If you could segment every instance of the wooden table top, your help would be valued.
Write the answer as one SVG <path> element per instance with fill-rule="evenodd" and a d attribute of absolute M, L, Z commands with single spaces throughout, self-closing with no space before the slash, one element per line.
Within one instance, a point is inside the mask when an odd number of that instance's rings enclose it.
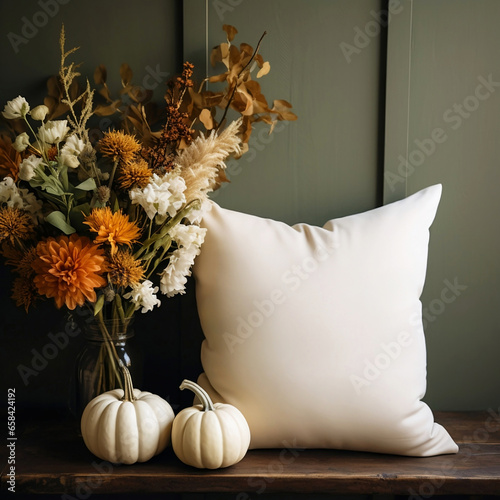
<path fill-rule="evenodd" d="M 436 421 L 444 425 L 461 448 L 458 454 L 424 458 L 418 458 L 334 450 L 251 450 L 241 462 L 229 468 L 216 470 L 200 470 L 185 465 L 177 459 L 170 448 L 146 463 L 130 465 L 114 465 L 96 458 L 86 448 L 73 422 L 55 417 L 37 422 L 28 422 L 16 440 L 15 459 L 16 493 L 75 494 L 79 491 L 95 493 L 160 493 L 175 492 L 196 493 L 223 492 L 236 494 L 246 492 L 250 494 L 278 492 L 360 494 L 386 493 L 427 497 L 431 495 L 500 495 L 500 421 L 497 410 L 486 412 L 436 412 Z M 2 470 L 2 491 L 6 492 L 9 468 L 8 463 Z M 243 494 L 239 498 L 249 498 Z"/>

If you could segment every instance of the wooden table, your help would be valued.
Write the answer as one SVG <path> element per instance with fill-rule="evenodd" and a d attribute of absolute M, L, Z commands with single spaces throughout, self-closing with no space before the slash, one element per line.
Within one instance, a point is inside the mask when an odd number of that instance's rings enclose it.
<path fill-rule="evenodd" d="M 186 466 L 177 459 L 170 448 L 147 463 L 131 465 L 114 465 L 96 458 L 86 448 L 73 423 L 55 418 L 26 424 L 16 443 L 15 493 L 68 494 L 78 498 L 87 498 L 89 494 L 182 492 L 189 493 L 212 492 L 231 493 L 231 498 L 245 500 L 258 493 L 284 492 L 305 493 L 371 494 L 382 493 L 428 498 L 432 495 L 500 495 L 500 416 L 491 409 L 490 412 L 436 413 L 436 420 L 445 426 L 460 446 L 459 454 L 424 458 L 416 458 L 333 450 L 251 450 L 239 464 L 222 470 L 200 470 Z M 2 492 L 7 491 L 8 465 L 1 471 Z"/>

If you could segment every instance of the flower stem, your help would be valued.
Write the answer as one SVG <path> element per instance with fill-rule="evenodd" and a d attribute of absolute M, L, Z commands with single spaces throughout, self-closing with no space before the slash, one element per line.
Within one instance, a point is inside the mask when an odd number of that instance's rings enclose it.
<path fill-rule="evenodd" d="M 119 161 L 117 158 L 114 162 L 112 170 L 109 181 L 108 187 L 111 191 L 113 181 Z"/>

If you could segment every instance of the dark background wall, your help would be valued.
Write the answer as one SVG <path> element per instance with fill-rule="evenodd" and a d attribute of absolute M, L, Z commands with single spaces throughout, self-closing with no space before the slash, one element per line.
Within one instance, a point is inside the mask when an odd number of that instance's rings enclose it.
<path fill-rule="evenodd" d="M 224 40 L 222 24 L 234 24 L 239 30 L 235 43 L 245 42 L 254 46 L 264 30 L 268 30 L 260 52 L 271 64 L 271 72 L 261 81 L 265 97 L 290 100 L 300 120 L 283 126 L 269 137 L 264 129 L 256 131 L 248 156 L 228 165 L 232 183 L 214 197 L 223 206 L 293 223 L 322 224 L 328 219 L 358 212 L 401 198 L 437 181 L 444 184 L 442 204 L 432 230 L 429 268 L 423 302 L 428 350 L 428 401 L 434 409 L 481 409 L 500 404 L 500 303 L 499 226 L 500 147 L 497 138 L 500 127 L 500 92 L 497 86 L 476 109 L 472 97 L 481 76 L 500 82 L 500 63 L 497 59 L 499 2 L 492 0 L 396 1 L 390 23 L 375 21 L 388 5 L 378 0 L 176 0 L 57 2 L 1 0 L 0 5 L 1 106 L 21 93 L 33 106 L 42 102 L 47 78 L 57 72 L 59 65 L 58 37 L 61 24 L 65 23 L 68 47 L 81 46 L 74 59 L 82 61 L 81 73 L 91 79 L 96 65 L 106 64 L 111 88 L 119 89 L 118 67 L 127 61 L 134 71 L 136 83 L 152 82 L 148 74 L 175 75 L 185 57 L 196 64 L 198 75 L 204 76 L 208 49 Z M 51 341 L 48 335 L 64 330 L 64 317 L 47 303 L 27 316 L 10 301 L 10 281 L 5 269 L 0 269 L 0 314 L 2 387 L 17 387 L 19 405 L 28 408 L 51 407 L 65 408 L 71 372 L 83 339 L 78 335 L 24 385 L 17 366 L 31 366 L 34 355 Z M 193 292 L 191 281 L 187 295 L 164 301 L 162 309 L 137 317 L 136 342 L 143 350 L 145 371 L 143 387 L 163 395 L 175 405 L 184 403 L 177 387 L 183 378 L 196 378 L 201 369 L 198 358 L 201 339 Z M 414 152 L 439 127 L 445 131 L 447 139 L 422 155 Z M 464 285 L 452 303 L 444 303 L 440 298 L 448 283 Z M 472 109 L 456 128 L 454 105 L 465 105 Z M 10 32 L 27 39 L 14 47 L 8 37 Z M 154 97 L 160 104 L 164 85 L 158 82 Z M 42 6 L 51 4 L 53 10 L 45 14 Z M 404 159 L 414 163 L 402 170 Z M 40 24 L 29 31 L 29 23 Z"/>

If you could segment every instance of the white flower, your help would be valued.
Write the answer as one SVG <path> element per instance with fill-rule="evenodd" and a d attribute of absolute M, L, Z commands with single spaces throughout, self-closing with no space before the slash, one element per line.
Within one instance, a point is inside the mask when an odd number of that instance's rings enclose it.
<path fill-rule="evenodd" d="M 162 293 L 170 297 L 178 293 L 184 294 L 187 281 L 187 277 L 191 275 L 191 268 L 197 255 L 200 253 L 200 247 L 204 240 L 207 229 L 194 225 L 189 225 L 177 224 L 169 233 L 172 239 L 176 241 L 178 248 L 174 251 L 170 257 L 168 265 L 161 274 L 160 288 Z"/>
<path fill-rule="evenodd" d="M 42 202 L 36 199 L 35 195 L 26 189 L 18 189 L 13 179 L 9 177 L 5 177 L 3 181 L 0 182 L 0 203 L 5 203 L 10 207 L 19 208 L 28 211 L 31 215 L 34 223 L 36 224 L 43 218 L 42 213 Z"/>
<path fill-rule="evenodd" d="M 53 120 L 55 121 L 50 121 L 42 125 L 38 130 L 38 135 L 39 139 L 48 144 L 57 144 L 63 140 L 69 131 L 69 127 L 67 125 L 67 120 Z"/>
<path fill-rule="evenodd" d="M 193 266 L 195 258 L 199 252 L 196 251 L 196 247 L 192 246 L 191 249 L 178 249 L 174 251 L 170 257 L 168 265 L 161 274 L 160 288 L 162 294 L 167 295 L 167 297 L 171 297 L 177 294 L 184 294 L 187 281 L 187 277 L 191 275 L 191 267 Z"/>
<path fill-rule="evenodd" d="M 11 177 L 5 177 L 0 183 L 0 203 L 6 203 L 8 206 L 22 208 L 23 203 L 22 198 L 16 185 L 14 181 Z"/>
<path fill-rule="evenodd" d="M 22 161 L 19 167 L 19 179 L 26 181 L 30 181 L 34 177 L 37 167 L 42 163 L 42 159 L 35 156 L 36 155 L 32 155 Z"/>
<path fill-rule="evenodd" d="M 161 302 L 156 296 L 159 287 L 152 287 L 153 283 L 149 280 L 145 280 L 145 281 L 137 285 L 132 286 L 132 290 L 123 296 L 123 298 L 131 300 L 135 305 L 136 310 L 142 307 L 141 313 L 144 313 L 152 310 L 156 306 L 160 306 Z"/>
<path fill-rule="evenodd" d="M 30 213 L 31 216 L 34 223 L 37 224 L 44 219 L 42 211 L 43 205 L 42 201 L 38 200 L 34 194 L 27 189 L 19 189 L 19 192 L 22 198 L 23 202 L 23 209 Z"/>
<path fill-rule="evenodd" d="M 196 225 L 190 225 L 178 224 L 172 228 L 169 233 L 172 239 L 176 241 L 179 247 L 182 247 L 186 249 L 194 245 L 199 248 L 203 242 L 207 230 L 206 228 L 202 228 Z"/>
<path fill-rule="evenodd" d="M 71 134 L 66 140 L 64 145 L 61 149 L 61 154 L 68 154 L 78 156 L 82 152 L 86 145 L 84 141 L 79 138 L 77 134 Z"/>
<path fill-rule="evenodd" d="M 63 164 L 68 166 L 72 168 L 76 168 L 80 165 L 78 157 L 85 147 L 84 141 L 79 138 L 76 134 L 72 134 L 72 135 L 68 137 L 64 145 L 60 151 L 60 160 Z"/>
<path fill-rule="evenodd" d="M 30 114 L 33 119 L 39 121 L 43 121 L 48 113 L 49 112 L 49 108 L 47 106 L 43 105 L 38 105 L 40 106 L 36 106 L 33 110 L 31 110 Z"/>
<path fill-rule="evenodd" d="M 184 179 L 175 171 L 171 171 L 161 177 L 154 173 L 146 187 L 142 189 L 136 188 L 131 190 L 129 194 L 131 200 L 133 204 L 138 204 L 142 206 L 151 220 L 157 215 L 164 216 L 168 214 L 172 218 L 182 206 L 185 202 L 185 198 L 184 193 L 186 186 Z"/>
<path fill-rule="evenodd" d="M 201 205 L 199 209 L 189 211 L 186 215 L 186 219 L 192 224 L 199 224 L 203 218 L 206 212 L 210 209 L 211 203 L 209 199 L 201 199 Z"/>
<path fill-rule="evenodd" d="M 13 144 L 14 149 L 19 152 L 23 152 L 29 145 L 30 143 L 28 134 L 25 131 L 17 136 L 14 143 Z"/>
<path fill-rule="evenodd" d="M 24 97 L 18 96 L 13 100 L 7 102 L 2 113 L 5 118 L 8 119 L 24 118 L 30 109 L 29 104 Z"/>

